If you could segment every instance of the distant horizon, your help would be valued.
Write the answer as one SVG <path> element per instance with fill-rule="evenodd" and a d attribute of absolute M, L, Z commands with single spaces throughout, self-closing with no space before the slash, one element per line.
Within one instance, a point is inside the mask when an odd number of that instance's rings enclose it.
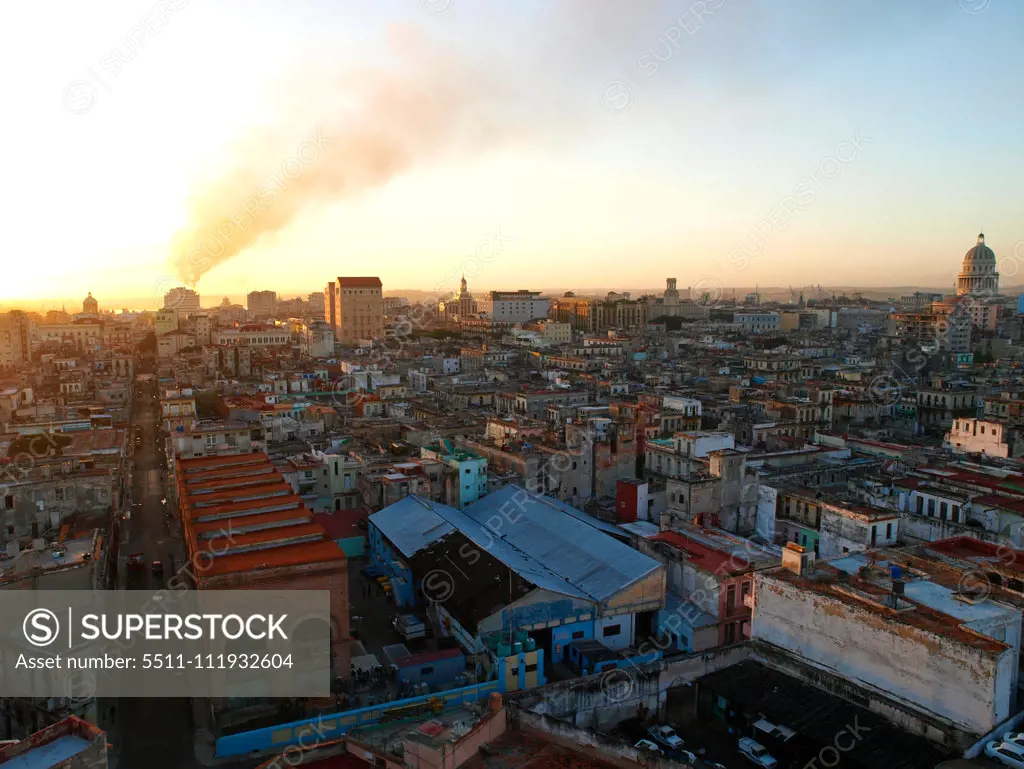
<path fill-rule="evenodd" d="M 955 295 L 955 287 L 918 286 L 912 285 L 892 286 L 829 285 L 821 284 L 821 292 L 831 299 L 833 292 L 837 295 L 857 293 L 876 295 L 864 297 L 869 301 L 883 301 L 889 298 L 897 298 L 917 292 Z M 635 299 L 645 294 L 661 296 L 665 289 L 663 285 L 656 288 L 603 287 L 593 288 L 573 288 L 565 287 L 527 288 L 553 299 L 560 297 L 567 291 L 572 291 L 578 295 L 600 297 L 610 292 L 629 293 Z M 19 310 L 45 312 L 64 309 L 70 315 L 79 314 L 84 295 L 78 299 L 49 299 L 19 302 L 0 302 L 0 312 Z M 716 286 L 711 293 L 720 295 L 722 300 L 731 300 L 734 291 L 738 301 L 750 293 L 759 292 L 769 301 L 784 302 L 791 289 L 787 286 Z M 108 301 L 92 292 L 99 303 L 101 312 L 128 310 L 137 312 L 159 310 L 164 305 L 153 298 L 127 297 Z M 411 296 L 417 301 L 434 296 L 441 299 L 447 296 L 422 289 L 405 288 L 392 290 L 384 286 L 384 298 Z M 203 310 L 215 309 L 224 298 L 224 294 L 205 295 L 198 291 Z M 818 284 L 791 288 L 798 298 L 802 291 L 805 300 L 816 299 Z M 1011 298 L 1024 294 L 1024 284 L 1000 288 L 1000 295 Z M 278 300 L 307 299 L 311 291 L 278 293 Z M 479 299 L 488 296 L 491 290 L 510 291 L 522 288 L 490 288 L 474 291 L 470 284 L 470 293 Z M 245 307 L 247 295 L 226 294 L 231 303 Z M 690 286 L 679 285 L 678 290 L 685 295 Z M 707 285 L 695 287 L 708 291 Z M 272 289 L 252 289 L 256 291 Z"/>

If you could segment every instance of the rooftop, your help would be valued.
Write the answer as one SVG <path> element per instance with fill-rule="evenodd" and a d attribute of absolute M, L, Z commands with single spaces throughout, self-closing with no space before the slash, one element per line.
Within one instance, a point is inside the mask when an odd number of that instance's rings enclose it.
<path fill-rule="evenodd" d="M 203 550 L 213 556 L 210 566 L 202 571 L 205 578 L 232 573 L 314 564 L 343 565 L 346 559 L 340 547 L 313 516 L 265 454 L 240 455 L 179 460 L 177 469 L 181 515 L 190 557 Z"/>
<path fill-rule="evenodd" d="M 959 611 L 960 616 L 949 613 L 953 607 L 928 589 L 911 589 L 908 582 L 905 595 L 901 597 L 897 609 L 891 606 L 892 595 L 891 579 L 862 577 L 859 571 L 852 571 L 857 561 L 844 557 L 828 563 L 816 563 L 810 572 L 800 575 L 786 568 L 779 568 L 767 574 L 769 579 L 785 582 L 805 590 L 851 606 L 858 606 L 883 615 L 888 622 L 908 626 L 965 645 L 983 653 L 1000 654 L 1011 647 L 1006 644 L 969 627 L 970 623 L 983 618 L 978 614 Z"/>
<path fill-rule="evenodd" d="M 748 540 L 716 530 L 684 525 L 679 531 L 663 531 L 650 539 L 655 542 L 662 542 L 685 553 L 689 562 L 700 569 L 723 576 L 741 574 L 748 571 L 776 566 L 782 561 L 780 556 Z"/>
<path fill-rule="evenodd" d="M 97 751 L 105 757 L 106 739 L 104 733 L 96 727 L 76 717 L 71 716 L 47 727 L 23 740 L 4 745 L 0 743 L 0 764 L 6 769 L 49 769 L 53 767 L 64 766 L 67 760 L 83 752 L 102 740 L 102 747 Z"/>
<path fill-rule="evenodd" d="M 662 568 L 658 562 L 621 542 L 619 530 L 565 504 L 515 486 L 506 486 L 460 511 L 413 496 L 400 501 L 371 516 L 371 521 L 407 558 L 457 531 L 536 587 L 586 600 L 601 601 Z"/>

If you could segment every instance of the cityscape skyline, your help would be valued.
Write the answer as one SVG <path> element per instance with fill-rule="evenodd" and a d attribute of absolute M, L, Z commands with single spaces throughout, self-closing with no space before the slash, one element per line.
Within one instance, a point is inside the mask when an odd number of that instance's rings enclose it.
<path fill-rule="evenodd" d="M 570 0 L 481 3 L 470 0 L 106 0 L 98 4 L 53 0 L 0 7 L 0 66 L 5 70 L 3 274 L 0 278 L 0 769 L 496 769 L 669 769 L 1024 769 L 1024 226 L 1020 214 L 1024 4 L 989 0 Z"/>

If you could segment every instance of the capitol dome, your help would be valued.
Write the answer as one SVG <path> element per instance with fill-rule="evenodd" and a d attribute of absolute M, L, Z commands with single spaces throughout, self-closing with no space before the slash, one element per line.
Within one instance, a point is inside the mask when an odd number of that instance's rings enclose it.
<path fill-rule="evenodd" d="M 998 293 L 998 281 L 999 275 L 996 271 L 996 258 L 994 252 L 985 243 L 984 233 L 978 235 L 977 244 L 967 251 L 964 257 L 961 271 L 958 276 L 957 295 L 994 295 Z"/>

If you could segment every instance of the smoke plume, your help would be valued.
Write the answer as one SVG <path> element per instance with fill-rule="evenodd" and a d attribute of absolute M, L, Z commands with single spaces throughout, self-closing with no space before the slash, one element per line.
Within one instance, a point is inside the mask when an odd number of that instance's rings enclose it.
<path fill-rule="evenodd" d="M 479 71 L 451 52 L 431 50 L 407 33 L 398 32 L 403 60 L 390 68 L 327 69 L 295 79 L 276 114 L 287 116 L 276 127 L 259 129 L 230 150 L 227 168 L 191 191 L 188 224 L 173 237 L 171 258 L 182 280 L 193 286 L 206 272 L 287 226 L 298 214 L 308 208 L 384 185 L 391 179 L 442 152 L 495 138 L 507 129 L 496 108 L 497 82 L 480 83 Z M 300 121 L 306 128 L 293 131 L 289 126 Z"/>

